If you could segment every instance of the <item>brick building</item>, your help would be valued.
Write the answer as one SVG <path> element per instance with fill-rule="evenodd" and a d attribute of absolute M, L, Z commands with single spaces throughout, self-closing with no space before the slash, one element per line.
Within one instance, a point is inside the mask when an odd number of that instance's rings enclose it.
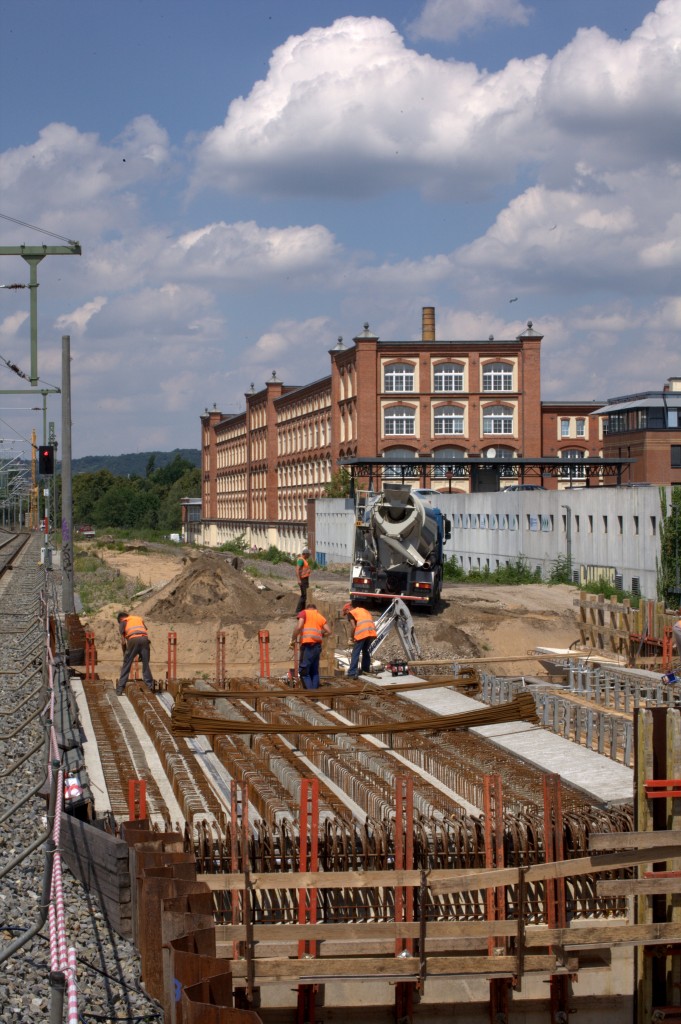
<path fill-rule="evenodd" d="M 383 341 L 366 326 L 349 347 L 340 340 L 330 352 L 330 376 L 303 386 L 284 385 L 274 373 L 263 390 L 247 392 L 245 412 L 226 416 L 215 408 L 202 416 L 202 540 L 216 546 L 243 533 L 248 545 L 295 551 L 312 532 L 312 511 L 308 525 L 308 501 L 322 496 L 343 458 L 381 457 L 401 462 L 424 456 L 442 463 L 432 466 L 430 487 L 451 490 L 469 490 L 468 477 L 456 473 L 456 463 L 471 457 L 510 461 L 516 458 L 536 459 L 549 455 L 575 461 L 582 455 L 600 455 L 599 420 L 595 413 L 599 403 L 540 402 L 540 350 L 542 338 L 529 321 L 526 330 L 511 340 L 448 341 L 436 339 L 434 308 L 423 308 L 421 340 Z M 406 472 L 388 465 L 382 478 Z M 576 465 L 566 470 L 566 478 L 574 486 Z M 553 479 L 545 481 L 548 488 L 562 485 Z"/>
<path fill-rule="evenodd" d="M 669 378 L 662 391 L 633 394 L 612 399 L 598 411 L 603 423 L 603 452 L 605 457 L 632 458 L 636 460 L 632 466 L 631 483 L 681 484 L 681 378 Z"/>

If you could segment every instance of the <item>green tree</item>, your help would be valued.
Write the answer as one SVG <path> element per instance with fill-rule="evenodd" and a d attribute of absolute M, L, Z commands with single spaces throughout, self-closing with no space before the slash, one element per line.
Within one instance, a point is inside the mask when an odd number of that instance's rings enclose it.
<path fill-rule="evenodd" d="M 72 486 L 74 525 L 94 523 L 94 509 L 97 502 L 119 478 L 115 477 L 107 470 L 101 470 L 95 473 L 78 474 L 73 477 Z"/>
<path fill-rule="evenodd" d="M 181 525 L 181 499 L 185 497 L 199 497 L 201 490 L 201 471 L 197 468 L 191 468 L 172 484 L 160 501 L 158 513 L 158 528 L 165 532 L 173 532 L 179 529 Z"/>
<path fill-rule="evenodd" d="M 196 468 L 180 455 L 176 455 L 172 461 L 167 465 L 156 470 L 150 475 L 150 479 L 153 484 L 158 487 L 169 487 L 176 482 L 186 473 Z"/>
<path fill-rule="evenodd" d="M 340 467 L 335 474 L 333 474 L 331 480 L 324 486 L 324 496 L 329 498 L 348 497 L 350 493 L 350 487 L 351 479 L 349 471 L 346 467 Z"/>
<path fill-rule="evenodd" d="M 660 557 L 657 567 L 657 587 L 659 599 L 664 601 L 668 608 L 677 608 L 681 602 L 681 487 L 676 485 L 671 488 L 671 503 L 667 506 L 667 496 L 665 487 L 659 488 L 661 512 L 660 535 Z"/>

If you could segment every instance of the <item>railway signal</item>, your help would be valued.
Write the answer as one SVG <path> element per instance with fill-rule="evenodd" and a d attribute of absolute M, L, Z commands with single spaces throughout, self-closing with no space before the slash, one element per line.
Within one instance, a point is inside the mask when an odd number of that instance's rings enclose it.
<path fill-rule="evenodd" d="M 46 444 L 41 447 L 38 452 L 38 467 L 40 475 L 54 475 L 54 445 L 50 444 Z"/>

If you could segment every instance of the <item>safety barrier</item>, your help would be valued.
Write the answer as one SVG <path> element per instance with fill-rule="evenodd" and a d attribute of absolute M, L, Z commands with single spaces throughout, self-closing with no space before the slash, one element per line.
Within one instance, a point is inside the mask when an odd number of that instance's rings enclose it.
<path fill-rule="evenodd" d="M 48 921 L 50 949 L 50 971 L 45 980 L 50 989 L 50 1018 L 56 1021 L 63 1020 L 64 997 L 67 993 L 67 1024 L 78 1024 L 76 950 L 67 946 L 61 864 L 59 848 L 61 815 L 66 798 L 73 800 L 82 790 L 76 774 L 78 763 L 73 753 L 75 746 L 72 740 L 78 725 L 72 705 L 59 684 L 64 664 L 53 655 L 53 647 L 59 647 L 56 591 L 50 592 L 51 575 L 46 565 L 42 571 L 42 588 L 38 597 L 39 613 L 29 628 L 15 640 L 15 649 L 21 663 L 34 667 L 26 678 L 18 678 L 22 692 L 35 675 L 43 674 L 41 685 L 22 697 L 20 702 L 5 712 L 8 716 L 29 707 L 32 700 L 38 697 L 39 709 L 28 713 L 20 726 L 1 738 L 8 740 L 31 732 L 26 728 L 42 714 L 43 726 L 37 742 L 4 769 L 3 774 L 8 777 L 43 747 L 45 752 L 46 771 L 40 782 L 3 814 L 2 822 L 49 786 L 49 792 L 45 831 L 28 844 L 3 866 L 0 877 L 6 877 L 43 845 L 45 853 L 42 888 L 36 921 L 0 951 L 0 965 L 8 960 L 38 934 Z M 45 703 L 45 682 L 49 701 Z M 5 680 L 4 693 L 10 688 Z"/>
<path fill-rule="evenodd" d="M 534 687 L 534 696 L 542 726 L 565 738 L 629 767 L 633 767 L 634 752 L 633 713 L 640 707 L 677 706 L 681 700 L 680 688 L 651 673 L 642 672 L 637 675 L 630 670 L 589 662 L 576 662 L 555 658 L 555 666 L 563 668 L 568 678 L 568 687 L 557 692 Z M 491 705 L 506 702 L 527 688 L 525 680 L 488 675 L 482 673 L 480 700 Z M 590 707 L 564 696 L 566 691 L 595 705 Z"/>

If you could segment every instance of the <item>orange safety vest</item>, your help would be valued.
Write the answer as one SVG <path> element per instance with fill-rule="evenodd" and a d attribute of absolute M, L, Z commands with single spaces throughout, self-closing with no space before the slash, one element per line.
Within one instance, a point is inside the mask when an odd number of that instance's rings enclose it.
<path fill-rule="evenodd" d="M 353 638 L 357 641 L 369 638 L 375 638 L 377 634 L 373 619 L 368 611 L 360 607 L 351 609 L 348 613 L 355 621 L 355 626 Z"/>
<path fill-rule="evenodd" d="M 125 619 L 124 636 L 126 640 L 143 637 L 148 637 L 148 633 L 142 618 L 134 615 L 130 615 Z"/>
<path fill-rule="evenodd" d="M 298 566 L 299 574 L 300 579 L 305 579 L 309 577 L 311 572 L 307 559 L 302 555 L 300 555 L 298 561 L 302 561 L 302 566 Z"/>
<path fill-rule="evenodd" d="M 326 620 L 324 616 L 315 609 L 305 609 L 303 613 L 305 617 L 303 627 L 300 638 L 300 645 L 321 643 L 323 638 L 323 628 L 326 624 Z"/>

